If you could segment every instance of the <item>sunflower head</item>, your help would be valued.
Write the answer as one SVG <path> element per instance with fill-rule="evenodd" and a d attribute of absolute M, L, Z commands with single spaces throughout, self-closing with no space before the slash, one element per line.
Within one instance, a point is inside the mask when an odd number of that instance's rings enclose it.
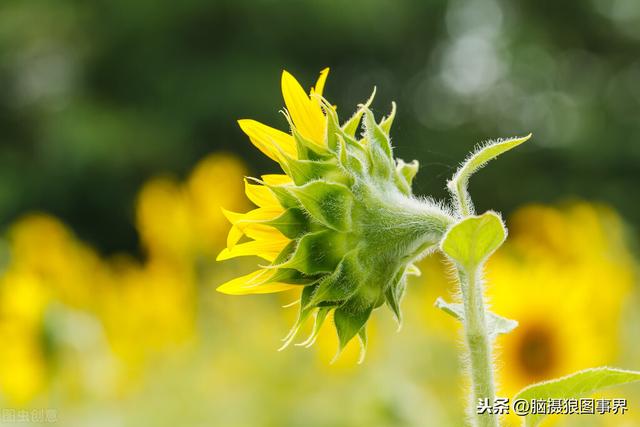
<path fill-rule="evenodd" d="M 286 107 L 283 111 L 291 130 L 286 133 L 251 120 L 239 120 L 240 126 L 256 147 L 279 164 L 285 174 L 248 178 L 245 183 L 246 193 L 257 208 L 245 214 L 225 212 L 232 225 L 225 248 L 217 260 L 254 254 L 268 261 L 258 271 L 223 284 L 217 290 L 230 294 L 264 293 L 301 288 L 299 318 L 285 340 L 285 347 L 295 338 L 302 324 L 311 317 L 316 318 L 313 331 L 305 343 L 311 346 L 328 314 L 332 312 L 341 350 L 357 335 L 364 347 L 366 340 L 365 326 L 373 310 L 385 304 L 391 309 L 400 323 L 401 317 L 399 303 L 404 293 L 406 275 L 419 273 L 413 262 L 436 246 L 453 218 L 448 211 L 430 200 L 413 198 L 411 189 L 412 181 L 418 169 L 418 161 L 407 163 L 394 157 L 389 133 L 395 114 L 395 103 L 388 116 L 377 122 L 369 108 L 374 95 L 348 120 L 341 122 L 335 108 L 321 96 L 328 69 L 324 69 L 309 96 L 286 70 L 282 76 L 282 90 Z"/>

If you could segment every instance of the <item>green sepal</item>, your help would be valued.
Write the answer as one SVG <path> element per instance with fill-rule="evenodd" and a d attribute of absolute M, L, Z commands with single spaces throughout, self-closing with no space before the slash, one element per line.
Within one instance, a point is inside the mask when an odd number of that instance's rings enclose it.
<path fill-rule="evenodd" d="M 419 169 L 419 163 L 416 159 L 409 163 L 404 162 L 402 159 L 396 159 L 396 172 L 401 176 L 402 176 L 409 186 L 410 187 L 412 186 L 413 180 L 417 173 Z"/>
<path fill-rule="evenodd" d="M 296 144 L 297 156 L 298 159 L 316 160 L 322 160 L 332 156 L 331 154 L 326 148 L 315 143 L 303 137 L 297 129 L 287 110 L 281 110 L 289 124 L 292 135 Z"/>
<path fill-rule="evenodd" d="M 297 319 L 296 321 L 286 336 L 282 339 L 283 343 L 281 347 L 277 350 L 279 351 L 283 350 L 290 345 L 297 335 L 301 327 L 305 322 L 313 311 L 313 309 L 306 306 L 313 292 L 316 285 L 311 285 L 303 288 L 301 293 L 300 306 Z"/>
<path fill-rule="evenodd" d="M 363 162 L 367 156 L 363 146 L 350 135 L 342 130 L 339 125 L 337 116 L 333 107 L 324 101 L 324 109 L 327 115 L 327 138 L 326 143 L 337 155 L 338 159 L 345 170 L 350 174 L 355 173 L 361 175 L 366 171 Z"/>
<path fill-rule="evenodd" d="M 312 217 L 323 224 L 335 230 L 345 232 L 350 230 L 352 225 L 351 211 L 353 204 L 353 195 L 348 187 L 341 184 L 325 182 L 326 181 L 312 181 L 302 186 L 289 188 L 289 191 L 297 197 L 301 204 Z"/>
<path fill-rule="evenodd" d="M 314 284 L 315 285 L 311 285 L 304 288 L 301 294 L 300 301 L 300 307 L 301 311 L 305 311 L 303 310 L 308 307 L 308 303 L 310 300 L 318 285 Z"/>
<path fill-rule="evenodd" d="M 366 109 L 370 107 L 374 99 L 376 92 L 375 86 L 368 100 L 364 104 L 359 106 L 359 108 L 355 114 L 348 120 L 342 125 L 342 129 L 348 136 L 355 137 L 356 133 L 362 117 Z"/>
<path fill-rule="evenodd" d="M 365 140 L 364 142 L 371 168 L 371 174 L 385 180 L 389 179 L 395 166 L 392 156 L 391 146 L 388 137 L 382 130 L 376 122 L 371 111 L 367 109 L 364 118 Z"/>
<path fill-rule="evenodd" d="M 268 184 L 262 180 L 252 177 L 247 177 L 247 179 L 254 182 L 262 185 L 269 189 L 276 198 L 280 204 L 284 209 L 294 208 L 299 206 L 299 202 L 296 197 L 289 193 L 288 188 L 293 186 L 291 184 L 273 185 Z"/>
<path fill-rule="evenodd" d="M 372 144 L 370 143 L 367 148 L 368 148 L 367 152 L 370 166 L 370 171 L 372 175 L 379 178 L 384 181 L 388 181 L 391 176 L 393 169 L 389 160 L 386 156 L 381 147 L 374 143 Z"/>
<path fill-rule="evenodd" d="M 309 218 L 305 214 L 303 210 L 299 208 L 288 208 L 281 215 L 271 220 L 264 221 L 264 224 L 275 228 L 288 238 L 295 239 L 301 235 L 309 232 L 310 230 Z"/>
<path fill-rule="evenodd" d="M 365 109 L 364 126 L 366 139 L 368 140 L 369 144 L 375 144 L 381 148 L 389 161 L 393 160 L 391 144 L 388 134 L 383 131 L 383 130 L 376 122 L 372 112 L 368 108 Z"/>
<path fill-rule="evenodd" d="M 402 325 L 402 314 L 400 306 L 400 303 L 405 292 L 406 286 L 405 268 L 403 267 L 396 274 L 385 290 L 385 299 L 387 304 L 391 310 L 399 327 Z"/>
<path fill-rule="evenodd" d="M 303 185 L 307 182 L 319 179 L 326 179 L 338 182 L 349 183 L 349 177 L 342 174 L 335 159 L 325 160 L 302 160 L 293 158 L 283 153 L 282 156 L 286 161 L 284 167 L 286 172 L 293 180 L 296 185 Z"/>
<path fill-rule="evenodd" d="M 282 268 L 276 270 L 274 269 L 271 274 L 267 275 L 259 282 L 255 282 L 256 286 L 269 283 L 278 282 L 287 283 L 295 285 L 309 285 L 318 281 L 320 277 L 311 275 L 307 275 L 297 270 Z M 261 266 L 264 268 L 269 268 L 286 262 L 292 255 L 295 251 L 296 247 L 296 241 L 291 241 L 283 248 L 271 265 L 267 266 Z"/>
<path fill-rule="evenodd" d="M 440 247 L 443 252 L 454 261 L 471 272 L 484 263 L 491 254 L 500 247 L 506 238 L 507 232 L 500 216 L 496 212 L 489 211 L 481 215 L 466 217 L 451 227 L 444 236 L 441 242 Z"/>
<path fill-rule="evenodd" d="M 396 114 L 396 111 L 397 107 L 395 102 L 392 102 L 392 107 L 391 111 L 388 116 L 382 119 L 379 125 L 382 130 L 387 134 L 389 134 Z"/>
<path fill-rule="evenodd" d="M 370 316 L 373 309 L 373 305 L 362 307 L 356 299 L 352 298 L 336 309 L 334 315 L 334 321 L 339 341 L 339 348 L 337 356 L 342 352 L 351 339 L 355 337 L 365 326 Z"/>
<path fill-rule="evenodd" d="M 343 132 L 339 124 L 339 120 L 335 110 L 327 101 L 323 99 L 321 104 L 327 118 L 326 122 L 325 135 L 325 142 L 327 147 L 333 152 L 337 152 L 339 143 L 338 136 Z"/>
<path fill-rule="evenodd" d="M 331 157 L 331 153 L 323 147 L 305 138 L 299 133 L 295 127 L 292 130 L 292 131 L 298 154 L 298 159 L 315 160 L 324 160 Z"/>
<path fill-rule="evenodd" d="M 492 337 L 494 337 L 500 334 L 506 334 L 510 332 L 518 326 L 518 322 L 504 317 L 488 311 L 486 320 L 489 333 Z M 464 305 L 459 303 L 449 303 L 440 298 L 435 301 L 435 306 L 463 323 L 465 322 Z"/>
<path fill-rule="evenodd" d="M 323 302 L 340 302 L 348 299 L 357 292 L 360 282 L 365 274 L 360 267 L 358 260 L 358 251 L 355 249 L 346 254 L 339 263 L 334 272 L 322 279 L 318 284 L 317 288 L 309 302 L 310 305 L 314 306 Z"/>
<path fill-rule="evenodd" d="M 294 241 L 290 241 L 280 252 L 277 257 L 276 257 L 272 263 L 272 265 L 276 265 L 284 263 L 286 261 L 292 256 L 296 249 L 297 243 Z"/>
<path fill-rule="evenodd" d="M 360 352 L 357 364 L 362 364 L 366 356 L 367 346 L 367 334 L 366 325 L 362 327 L 358 333 L 358 335 L 360 343 Z"/>
<path fill-rule="evenodd" d="M 393 176 L 394 181 L 399 191 L 408 196 L 412 194 L 411 187 L 407 182 L 403 176 L 401 175 L 396 171 L 396 172 Z"/>
<path fill-rule="evenodd" d="M 345 170 L 351 173 L 354 173 L 361 176 L 365 174 L 365 168 L 361 160 L 356 156 L 351 153 L 348 148 L 347 143 L 343 137 L 339 135 L 339 156 L 338 156 L 340 163 Z"/>
<path fill-rule="evenodd" d="M 351 160 L 349 160 L 355 164 L 350 165 L 354 168 L 350 172 L 357 171 L 362 171 L 358 172 L 361 176 L 367 174 L 369 169 L 370 161 L 368 149 L 363 143 L 367 141 L 359 141 L 345 134 L 340 136 L 343 141 L 346 148 L 345 154 L 346 152 Z"/>
<path fill-rule="evenodd" d="M 332 309 L 332 307 L 320 307 L 316 312 L 314 323 L 312 330 L 308 338 L 304 341 L 295 345 L 300 346 L 309 347 L 314 344 L 321 329 L 328 315 Z"/>
<path fill-rule="evenodd" d="M 315 284 L 322 278 L 322 275 L 310 275 L 306 274 L 294 269 L 286 268 L 278 268 L 274 274 L 270 276 L 268 282 L 264 283 L 274 282 L 278 282 L 290 284 L 295 285 L 301 285 L 306 286 L 310 285 Z"/>
<path fill-rule="evenodd" d="M 305 234 L 298 242 L 295 251 L 288 260 L 281 264 L 272 266 L 275 268 L 289 268 L 298 270 L 309 275 L 333 272 L 347 249 L 346 235 L 329 230 Z"/>

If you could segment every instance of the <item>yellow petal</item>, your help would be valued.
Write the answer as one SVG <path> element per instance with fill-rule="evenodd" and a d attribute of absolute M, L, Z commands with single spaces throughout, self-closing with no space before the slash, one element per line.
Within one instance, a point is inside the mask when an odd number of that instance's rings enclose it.
<path fill-rule="evenodd" d="M 227 238 L 227 248 L 232 251 L 243 234 L 255 240 L 268 241 L 290 241 L 281 232 L 271 226 L 260 223 L 260 221 L 269 220 L 276 218 L 284 211 L 282 207 L 276 208 L 258 208 L 243 214 L 222 209 L 223 213 L 226 217 L 233 225 Z"/>
<path fill-rule="evenodd" d="M 256 205 L 262 208 L 271 207 L 280 207 L 278 200 L 269 188 L 263 185 L 250 184 L 247 179 L 244 180 L 245 186 L 245 193 L 250 200 Z"/>
<path fill-rule="evenodd" d="M 266 184 L 271 185 L 278 185 L 289 184 L 293 182 L 291 178 L 289 176 L 282 174 L 266 174 L 261 176 L 262 179 Z"/>
<path fill-rule="evenodd" d="M 288 154 L 292 157 L 297 157 L 297 151 L 295 147 L 295 143 L 292 136 L 279 130 L 273 128 L 251 119 L 241 119 L 238 123 L 243 132 L 247 135 L 255 146 L 266 155 L 275 161 L 279 161 L 279 152 L 277 146 L 284 152 Z"/>
<path fill-rule="evenodd" d="M 252 239 L 261 241 L 278 240 L 278 241 L 289 240 L 281 232 L 274 228 L 263 224 L 256 224 L 252 223 L 244 224 L 240 223 L 238 226 L 245 235 Z"/>
<path fill-rule="evenodd" d="M 243 234 L 252 239 L 262 241 L 277 240 L 281 241 L 287 239 L 280 231 L 270 226 L 258 223 L 244 222 L 241 221 L 232 226 L 227 238 L 227 247 L 231 250 L 238 242 L 242 238 Z"/>
<path fill-rule="evenodd" d="M 270 220 L 275 218 L 282 214 L 285 210 L 279 206 L 277 207 L 272 207 L 258 208 L 250 211 L 246 213 L 238 213 L 234 212 L 224 209 L 221 210 L 225 216 L 231 224 L 235 225 L 241 222 L 254 221 L 266 220 Z"/>
<path fill-rule="evenodd" d="M 227 247 L 231 248 L 242 238 L 243 234 L 243 233 L 238 226 L 233 225 L 230 230 L 227 237 Z"/>
<path fill-rule="evenodd" d="M 311 94 L 316 94 L 320 96 L 322 96 L 326 80 L 330 69 L 327 67 L 321 71 L 318 79 L 314 88 L 313 89 L 312 87 Z"/>
<path fill-rule="evenodd" d="M 300 286 L 277 282 L 269 283 L 265 283 L 264 280 L 268 278 L 269 270 L 262 269 L 241 277 L 230 280 L 217 288 L 219 292 L 231 295 L 242 295 L 279 292 L 295 288 Z"/>
<path fill-rule="evenodd" d="M 310 99 L 306 93 L 294 77 L 286 71 L 283 71 L 281 83 L 284 100 L 288 111 L 297 129 L 303 137 L 320 145 L 324 143 L 325 118 L 318 102 Z"/>
<path fill-rule="evenodd" d="M 235 257 L 248 256 L 258 256 L 270 262 L 273 261 L 289 242 L 288 238 L 282 240 L 270 239 L 272 240 L 260 241 L 252 241 L 235 245 L 231 248 L 226 248 L 221 251 L 216 259 L 218 261 L 230 259 Z"/>

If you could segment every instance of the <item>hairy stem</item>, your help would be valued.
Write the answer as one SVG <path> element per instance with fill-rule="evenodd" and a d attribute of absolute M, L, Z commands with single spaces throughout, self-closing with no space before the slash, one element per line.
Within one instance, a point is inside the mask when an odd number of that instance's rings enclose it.
<path fill-rule="evenodd" d="M 460 271 L 459 275 L 464 299 L 465 321 L 465 337 L 469 358 L 473 398 L 470 411 L 476 427 L 495 427 L 499 425 L 497 415 L 488 413 L 478 414 L 476 408 L 480 399 L 488 399 L 491 406 L 495 399 L 495 390 L 492 357 L 492 338 L 488 332 L 482 282 L 479 277 L 480 269 L 476 268 L 465 271 Z"/>

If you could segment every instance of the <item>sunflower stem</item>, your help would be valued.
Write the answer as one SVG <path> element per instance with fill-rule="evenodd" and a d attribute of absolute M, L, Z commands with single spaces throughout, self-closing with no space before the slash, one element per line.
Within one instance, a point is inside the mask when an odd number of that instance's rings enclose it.
<path fill-rule="evenodd" d="M 480 276 L 481 268 L 463 269 L 459 267 L 458 274 L 463 295 L 465 316 L 464 328 L 465 338 L 467 348 L 473 398 L 470 404 L 469 413 L 475 427 L 499 427 L 498 416 L 487 412 L 478 414 L 477 406 L 480 401 L 487 399 L 491 406 L 495 400 L 495 394 L 494 375 L 492 357 L 492 338 L 489 333 L 486 320 L 487 314 L 484 300 L 483 285 Z"/>

